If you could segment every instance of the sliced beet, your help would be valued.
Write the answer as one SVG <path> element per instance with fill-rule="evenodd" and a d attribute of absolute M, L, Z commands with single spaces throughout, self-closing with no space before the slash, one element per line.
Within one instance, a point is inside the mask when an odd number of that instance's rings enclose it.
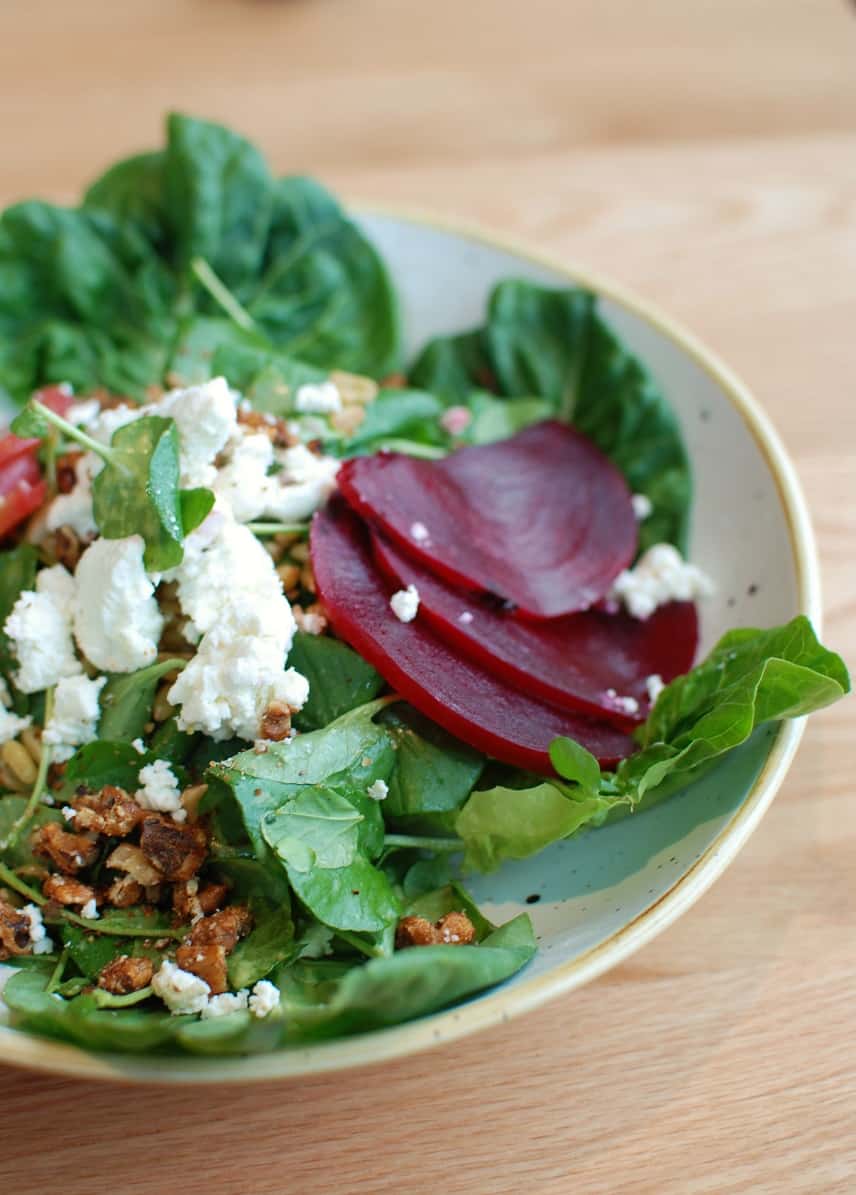
<path fill-rule="evenodd" d="M 427 461 L 395 453 L 382 453 L 346 461 L 338 475 L 338 485 L 347 502 L 413 558 L 444 580 L 470 590 L 495 594 L 515 606 L 522 617 L 551 618 L 588 608 L 607 592 L 613 579 L 632 562 L 637 542 L 637 526 L 626 481 L 615 467 L 585 436 L 557 421 L 545 421 L 495 444 L 464 448 L 439 461 Z"/>
<path fill-rule="evenodd" d="M 640 723 L 651 708 L 645 680 L 654 673 L 667 682 L 691 668 L 698 642 L 698 620 L 693 602 L 675 602 L 661 607 L 644 622 L 626 614 L 591 610 L 548 621 L 523 621 L 513 618 L 486 599 L 459 590 L 438 579 L 376 532 L 370 533 L 375 562 L 396 589 L 414 583 L 420 595 L 420 612 L 437 635 L 453 648 L 464 653 L 497 676 L 561 708 L 603 718 L 622 727 Z"/>
<path fill-rule="evenodd" d="M 373 560 L 365 527 L 340 499 L 335 499 L 313 519 L 311 538 L 312 562 L 318 593 L 337 632 L 382 674 L 389 684 L 420 711 L 468 744 L 502 761 L 545 774 L 552 772 L 548 754 L 549 743 L 559 734 L 574 738 L 595 755 L 603 766 L 612 767 L 636 748 L 632 740 L 614 726 L 559 710 L 526 695 L 454 651 L 428 629 L 421 618 L 405 624 L 394 615 L 389 604 L 389 592 Z"/>

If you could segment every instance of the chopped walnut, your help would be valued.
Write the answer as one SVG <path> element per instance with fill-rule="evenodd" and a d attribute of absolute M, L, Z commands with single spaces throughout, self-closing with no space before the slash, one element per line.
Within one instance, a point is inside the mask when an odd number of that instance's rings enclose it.
<path fill-rule="evenodd" d="M 170 818 L 155 814 L 147 814 L 143 820 L 140 841 L 140 847 L 145 856 L 159 871 L 165 879 L 173 881 L 186 881 L 196 873 L 205 859 L 207 848 L 207 840 L 204 830 L 197 824 L 178 824 Z"/>
<path fill-rule="evenodd" d="M 438 944 L 461 945 L 471 944 L 475 939 L 475 929 L 469 918 L 463 912 L 452 912 L 442 917 L 432 925 L 426 918 L 418 916 L 406 916 L 399 921 L 396 931 L 395 942 L 396 949 L 402 949 L 413 946 L 421 946 Z"/>
<path fill-rule="evenodd" d="M 42 857 L 49 858 L 60 871 L 68 875 L 74 875 L 94 862 L 98 854 L 98 840 L 93 834 L 75 834 L 64 831 L 58 823 L 48 823 L 34 832 L 32 843 L 34 853 Z"/>
<path fill-rule="evenodd" d="M 199 881 L 194 878 L 184 883 L 177 883 L 173 886 L 172 895 L 173 910 L 182 921 L 196 921 L 215 912 L 225 900 L 229 890 L 228 885 L 224 883 L 209 883 L 203 887 L 199 885 Z"/>
<path fill-rule="evenodd" d="M 81 451 L 73 450 L 57 456 L 55 466 L 57 491 L 61 494 L 70 494 L 76 483 L 76 465 L 83 455 Z"/>
<path fill-rule="evenodd" d="M 114 785 L 107 785 L 95 794 L 83 794 L 71 803 L 76 812 L 74 824 L 77 829 L 91 830 L 112 837 L 126 837 L 139 823 L 144 815 L 139 803 L 124 790 Z"/>
<path fill-rule="evenodd" d="M 154 969 L 152 959 L 122 955 L 107 964 L 99 974 L 97 982 L 98 987 L 115 995 L 126 995 L 147 987 L 152 980 Z"/>
<path fill-rule="evenodd" d="M 289 433 L 285 419 L 266 412 L 246 408 L 242 410 L 239 408 L 237 418 L 238 423 L 258 433 L 265 433 L 276 447 L 290 447 L 300 442 L 298 437 Z"/>
<path fill-rule="evenodd" d="M 208 790 L 208 785 L 204 783 L 189 786 L 182 791 L 181 796 L 181 803 L 184 809 L 189 816 L 194 819 L 198 816 L 200 802 Z"/>
<path fill-rule="evenodd" d="M 0 961 L 29 952 L 31 942 L 31 923 L 28 917 L 10 903 L 4 900 L 0 900 Z"/>
<path fill-rule="evenodd" d="M 107 867 L 120 871 L 126 872 L 133 881 L 145 888 L 152 885 L 157 885 L 163 877 L 161 873 L 139 847 L 130 843 L 121 843 L 115 848 L 106 861 Z"/>
<path fill-rule="evenodd" d="M 42 548 L 48 558 L 64 566 L 73 573 L 76 568 L 84 549 L 90 541 L 86 539 L 81 539 L 72 527 L 64 525 L 46 535 L 42 543 Z"/>
<path fill-rule="evenodd" d="M 52 874 L 47 877 L 42 886 L 43 894 L 51 901 L 64 906 L 85 905 L 96 896 L 95 889 L 89 885 L 67 876 Z"/>
<path fill-rule="evenodd" d="M 105 902 L 116 908 L 124 908 L 133 906 L 141 902 L 144 894 L 143 886 L 128 873 L 115 879 L 105 891 L 104 896 Z"/>
<path fill-rule="evenodd" d="M 221 994 L 227 990 L 227 976 L 226 949 L 221 945 L 210 944 L 200 945 L 185 944 L 179 947 L 176 953 L 176 962 L 179 967 L 196 975 L 207 983 L 214 995 Z"/>
<path fill-rule="evenodd" d="M 223 946 L 227 954 L 233 950 L 239 939 L 247 935 L 252 927 L 252 915 L 246 906 L 234 905 L 204 918 L 193 927 L 187 941 L 191 945 L 203 945 L 214 944 Z"/>
<path fill-rule="evenodd" d="M 291 706 L 279 700 L 274 700 L 269 703 L 262 716 L 259 729 L 259 738 L 263 740 L 283 741 L 288 737 L 291 731 Z"/>

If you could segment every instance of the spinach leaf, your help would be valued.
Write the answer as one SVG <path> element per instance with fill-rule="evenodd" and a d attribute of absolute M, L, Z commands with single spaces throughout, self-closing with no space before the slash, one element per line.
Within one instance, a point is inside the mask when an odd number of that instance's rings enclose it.
<path fill-rule="evenodd" d="M 146 725 L 151 720 L 151 713 L 158 682 L 167 674 L 184 663 L 180 660 L 163 660 L 132 673 L 111 675 L 102 690 L 100 696 L 101 716 L 99 724 L 99 738 L 114 742 L 131 743 L 135 739 L 142 736 Z"/>
<path fill-rule="evenodd" d="M 412 899 L 406 911 L 410 915 L 415 915 L 424 917 L 433 923 L 451 912 L 463 912 L 468 916 L 476 931 L 476 940 L 480 942 L 498 928 L 485 918 L 469 894 L 459 883 L 448 883 L 433 890 L 421 894 Z"/>
<path fill-rule="evenodd" d="M 176 716 L 173 716 L 160 724 L 152 736 L 150 743 L 150 753 L 153 758 L 164 759 L 173 764 L 182 764 L 189 766 L 193 754 L 202 739 L 201 734 L 184 732 L 178 729 Z"/>
<path fill-rule="evenodd" d="M 357 853 L 358 843 L 358 827 L 363 817 L 346 798 L 320 785 L 305 786 L 297 794 L 263 817 L 261 823 L 261 835 L 289 871 L 307 872 L 315 868 L 342 868 L 352 863 Z"/>
<path fill-rule="evenodd" d="M 247 987 L 270 974 L 278 965 L 296 956 L 297 952 L 289 891 L 285 877 L 276 867 L 267 867 L 254 860 L 236 859 L 219 865 L 219 869 L 232 884 L 232 898 L 249 905 L 254 923 L 251 933 L 239 942 L 229 956 L 227 965 L 230 988 L 235 989 Z"/>
<path fill-rule="evenodd" d="M 640 549 L 665 540 L 685 548 L 691 497 L 690 470 L 677 419 L 654 382 L 637 359 L 624 348 L 597 312 L 595 296 L 578 289 L 548 289 L 525 281 L 511 280 L 498 284 L 490 299 L 485 328 L 462 336 L 440 338 L 427 346 L 411 370 L 412 381 L 455 402 L 473 402 L 477 425 L 479 414 L 470 393 L 484 387 L 509 398 L 547 400 L 552 414 L 579 427 L 622 470 L 633 492 L 649 496 L 654 512 L 640 525 Z M 532 406 L 516 411 L 517 418 L 528 420 L 538 411 Z M 498 408 L 487 406 L 490 419 L 498 420 Z"/>
<path fill-rule="evenodd" d="M 408 706 L 398 702 L 384 711 L 379 719 L 390 735 L 396 750 L 396 765 L 389 782 L 389 794 L 383 804 L 385 816 L 399 817 L 418 814 L 448 812 L 460 808 L 477 782 L 485 763 L 484 757 Z"/>
<path fill-rule="evenodd" d="M 137 788 L 140 768 L 152 760 L 139 754 L 130 743 L 99 739 L 78 749 L 67 763 L 59 796 L 62 801 L 70 800 L 78 787 L 83 786 L 97 792 L 106 785 L 115 785 L 131 792 Z"/>
<path fill-rule="evenodd" d="M 309 699 L 293 721 L 300 730 L 312 730 L 325 726 L 343 714 L 372 700 L 386 683 L 375 669 L 344 643 L 324 636 L 315 636 L 300 632 L 295 635 L 289 656 L 289 664 L 309 679 Z"/>
<path fill-rule="evenodd" d="M 667 686 L 638 735 L 643 749 L 620 764 L 615 779 L 619 790 L 629 794 L 635 803 L 660 786 L 686 784 L 694 772 L 745 741 L 756 727 L 768 721 L 801 716 L 834 702 L 850 690 L 850 680 L 842 658 L 820 645 L 809 620 L 800 615 L 787 624 L 767 630 L 744 628 L 728 632 L 702 663 Z"/>
<path fill-rule="evenodd" d="M 20 837 L 3 852 L 3 862 L 12 869 L 43 865 L 43 861 L 39 860 L 33 855 L 30 845 L 32 831 L 50 822 L 62 822 L 63 818 L 58 810 L 39 805 L 33 815 L 28 827 L 28 833 Z M 28 799 L 22 796 L 8 794 L 0 797 L 0 842 L 4 841 L 18 821 L 23 817 L 27 808 Z"/>
<path fill-rule="evenodd" d="M 211 369 L 214 374 L 223 376 L 250 401 L 255 409 L 277 415 L 288 415 L 294 412 L 293 398 L 298 388 L 307 384 L 316 384 L 329 378 L 328 371 L 267 347 L 254 347 L 248 343 L 248 337 L 245 333 L 241 344 L 236 339 L 220 342 L 213 357 Z"/>
<path fill-rule="evenodd" d="M 164 155 L 161 151 L 139 154 L 117 162 L 89 186 L 84 196 L 83 207 L 110 213 L 121 225 L 135 225 L 159 255 L 166 258 L 172 258 L 172 244 L 167 227 L 164 200 Z"/>
<path fill-rule="evenodd" d="M 24 714 L 26 702 L 23 696 L 14 692 L 12 677 L 17 667 L 17 659 L 12 650 L 9 639 L 3 628 L 8 617 L 22 591 L 33 589 L 35 582 L 37 559 L 36 551 L 31 545 L 23 544 L 0 554 L 0 675 L 6 680 L 14 699 L 15 713 Z"/>
<path fill-rule="evenodd" d="M 424 1016 L 504 980 L 520 970 L 533 956 L 537 947 L 529 918 L 524 913 L 487 936 L 478 946 L 430 946 L 404 950 L 344 971 L 334 963 L 299 963 L 279 973 L 286 1041 L 299 1041 L 372 1030 Z"/>
<path fill-rule="evenodd" d="M 445 405 L 435 396 L 424 391 L 383 389 L 366 407 L 364 420 L 346 444 L 348 456 L 376 451 L 388 440 L 405 440 L 418 444 L 444 446 L 448 439 L 439 421 Z"/>
<path fill-rule="evenodd" d="M 204 382 L 214 376 L 224 375 L 234 387 L 247 394 L 233 375 L 229 355 L 234 351 L 240 354 L 248 350 L 253 359 L 269 351 L 265 338 L 255 331 L 243 328 L 224 316 L 194 315 L 182 324 L 169 361 L 168 378 L 170 385 L 184 387 Z M 225 368 L 220 362 L 220 353 L 224 354 Z"/>
<path fill-rule="evenodd" d="M 293 889 L 300 900 L 318 920 L 334 929 L 372 933 L 380 932 L 396 922 L 400 913 L 400 904 L 386 874 L 358 855 L 349 865 L 343 867 L 300 871 L 289 868 L 289 878 Z"/>
<path fill-rule="evenodd" d="M 493 443 L 510 437 L 527 427 L 550 417 L 552 413 L 551 404 L 545 400 L 533 398 L 501 399 L 483 392 L 473 392 L 466 403 L 472 414 L 472 420 L 461 436 L 461 442 L 476 445 Z"/>
<path fill-rule="evenodd" d="M 93 981 L 106 965 L 121 955 L 150 958 L 157 969 L 164 956 L 164 952 L 146 944 L 145 940 L 91 932 L 73 924 L 65 924 L 62 929 L 62 941 L 75 965 L 87 980 Z M 121 925 L 121 913 L 113 911 L 111 919 L 117 919 Z"/>

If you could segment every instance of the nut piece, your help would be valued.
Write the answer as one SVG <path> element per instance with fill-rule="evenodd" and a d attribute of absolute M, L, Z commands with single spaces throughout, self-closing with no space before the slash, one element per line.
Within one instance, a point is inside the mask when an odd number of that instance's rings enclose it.
<path fill-rule="evenodd" d="M 128 843 L 120 843 L 106 860 L 107 867 L 126 872 L 137 884 L 146 887 L 158 884 L 163 878 L 160 871 L 154 866 L 139 847 Z"/>
<path fill-rule="evenodd" d="M 396 949 L 402 949 L 413 946 L 421 946 L 435 944 L 437 940 L 436 933 L 433 925 L 424 917 L 411 915 L 405 917 L 400 920 L 396 929 L 395 942 Z"/>
<path fill-rule="evenodd" d="M 443 944 L 465 945 L 470 944 L 475 940 L 475 929 L 468 916 L 461 912 L 452 911 L 438 920 L 435 924 L 435 931 L 439 942 Z"/>
<path fill-rule="evenodd" d="M 215 912 L 224 902 L 228 894 L 228 885 L 224 883 L 210 883 L 201 888 L 198 880 L 192 879 L 184 883 L 176 883 L 173 887 L 172 894 L 173 908 L 177 916 L 183 921 L 196 921 Z"/>
<path fill-rule="evenodd" d="M 28 952 L 30 948 L 30 934 L 31 924 L 29 918 L 7 901 L 0 899 L 0 961 Z"/>
<path fill-rule="evenodd" d="M 246 906 L 234 905 L 204 918 L 196 923 L 187 940 L 192 946 L 213 944 L 222 946 L 227 954 L 233 950 L 239 939 L 247 935 L 252 927 L 252 915 Z"/>
<path fill-rule="evenodd" d="M 57 822 L 44 825 L 33 834 L 32 845 L 34 853 L 43 857 L 49 858 L 60 871 L 68 875 L 73 875 L 92 864 L 98 855 L 98 842 L 94 835 L 69 833 L 63 830 Z"/>
<path fill-rule="evenodd" d="M 191 972 L 206 982 L 214 995 L 221 994 L 227 990 L 227 978 L 226 949 L 221 945 L 196 945 L 186 944 L 179 947 L 176 953 L 176 963 L 183 970 Z"/>
<path fill-rule="evenodd" d="M 96 794 L 85 794 L 75 799 L 72 804 L 76 812 L 74 824 L 77 829 L 89 830 L 113 837 L 125 837 L 140 823 L 144 812 L 135 800 L 124 789 L 111 785 L 106 785 Z"/>
<path fill-rule="evenodd" d="M 104 897 L 106 902 L 116 908 L 124 908 L 133 906 L 141 902 L 143 897 L 143 886 L 128 873 L 115 879 L 106 890 Z"/>
<path fill-rule="evenodd" d="M 264 740 L 283 741 L 289 736 L 291 729 L 291 707 L 282 701 L 274 700 L 269 703 L 262 716 L 259 731 L 259 738 Z"/>
<path fill-rule="evenodd" d="M 126 995 L 144 988 L 151 982 L 154 972 L 153 961 L 148 958 L 122 955 L 107 964 L 99 974 L 97 982 L 98 987 L 116 995 Z"/>
<path fill-rule="evenodd" d="M 64 906 L 84 905 L 95 898 L 95 890 L 90 886 L 70 877 L 52 874 L 45 879 L 42 888 L 44 895 L 51 901 Z"/>
<path fill-rule="evenodd" d="M 140 841 L 140 847 L 145 856 L 168 881 L 188 881 L 198 870 L 205 858 L 207 850 L 207 840 L 204 830 L 197 824 L 179 825 L 170 818 L 155 814 L 147 814 L 143 820 Z"/>

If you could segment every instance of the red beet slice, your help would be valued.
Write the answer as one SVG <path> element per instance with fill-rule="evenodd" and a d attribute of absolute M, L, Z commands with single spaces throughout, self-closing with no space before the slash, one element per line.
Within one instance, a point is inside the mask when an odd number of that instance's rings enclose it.
<path fill-rule="evenodd" d="M 368 660 L 401 695 L 427 716 L 464 741 L 496 759 L 549 775 L 552 771 L 548 754 L 549 743 L 559 734 L 574 738 L 595 755 L 603 766 L 612 767 L 636 748 L 632 740 L 617 728 L 543 704 L 498 679 L 442 642 L 419 620 L 403 624 L 390 610 L 389 593 L 371 557 L 366 529 L 341 500 L 335 500 L 313 518 L 311 537 L 312 561 L 318 593 L 338 634 Z"/>
<path fill-rule="evenodd" d="M 645 680 L 654 673 L 667 682 L 691 668 L 697 646 L 698 624 L 695 606 L 689 602 L 674 602 L 660 608 L 644 622 L 625 614 L 591 610 L 548 621 L 519 621 L 480 597 L 454 589 L 417 564 L 376 532 L 370 533 L 375 562 L 396 589 L 415 583 L 420 596 L 420 613 L 440 638 L 510 684 L 526 686 L 524 690 L 561 708 L 602 718 L 624 727 L 642 722 L 651 708 Z"/>
<path fill-rule="evenodd" d="M 573 429 L 556 421 L 545 421 L 495 444 L 464 448 L 439 461 L 427 461 L 389 452 L 349 460 L 338 474 L 339 488 L 350 505 L 425 567 L 451 584 L 475 591 L 493 593 L 513 604 L 522 617 L 551 618 L 587 608 L 607 592 L 612 581 L 633 559 L 637 542 L 637 526 L 627 485 L 618 470 L 590 441 Z"/>

